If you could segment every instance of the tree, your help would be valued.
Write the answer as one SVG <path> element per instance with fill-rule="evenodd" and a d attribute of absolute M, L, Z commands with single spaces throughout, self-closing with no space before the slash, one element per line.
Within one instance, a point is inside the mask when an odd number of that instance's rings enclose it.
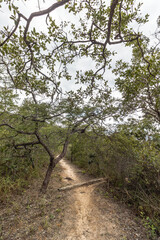
<path fill-rule="evenodd" d="M 139 110 L 143 113 L 143 117 L 150 118 L 153 123 L 160 123 L 160 62 L 160 52 L 159 45 L 160 41 L 159 34 L 159 27 L 155 35 L 157 41 L 155 46 L 150 46 L 149 39 L 144 37 L 137 39 L 137 43 L 135 45 L 133 49 L 133 53 L 132 62 L 128 63 L 121 61 L 117 62 L 116 68 L 114 71 L 118 76 L 116 80 L 116 85 L 118 89 L 122 94 L 122 106 L 124 112 L 128 114 L 128 113 L 132 113 Z"/>
<path fill-rule="evenodd" d="M 83 100 L 83 96 L 79 97 L 71 94 L 69 97 L 57 100 L 54 105 L 45 103 L 41 103 L 40 101 L 36 101 L 36 103 L 32 100 L 24 100 L 23 104 L 19 107 L 17 111 L 12 112 L 8 112 L 7 119 L 2 119 L 0 126 L 2 130 L 9 131 L 9 135 L 5 137 L 10 139 L 10 152 L 12 150 L 12 158 L 15 154 L 21 156 L 29 158 L 33 165 L 32 151 L 34 150 L 34 146 L 40 145 L 46 152 L 49 158 L 49 165 L 41 189 L 42 193 L 46 191 L 50 178 L 53 169 L 58 162 L 65 156 L 70 139 L 72 135 L 79 132 L 84 133 L 88 127 L 93 126 L 99 124 L 105 120 L 107 116 L 111 115 L 112 107 L 108 105 L 108 107 L 105 106 L 106 100 L 106 95 L 102 106 L 102 95 L 101 97 L 101 101 L 94 106 L 88 103 L 86 105 Z M 62 146 L 62 151 L 61 149 L 57 150 L 59 146 Z M 52 126 L 50 130 L 48 126 Z M 110 96 L 108 93 L 108 100 Z M 55 135 L 58 139 L 55 139 Z M 53 142 L 53 138 L 55 142 Z"/>
<path fill-rule="evenodd" d="M 129 27 L 132 21 L 136 21 L 139 23 L 143 23 L 147 21 L 147 15 L 144 19 L 138 15 L 140 4 L 134 8 L 134 0 L 126 1 L 119 1 L 117 0 L 111 1 L 109 6 L 106 5 L 105 1 L 97 1 L 93 0 L 87 1 L 74 1 L 64 0 L 54 3 L 48 8 L 44 10 L 36 12 L 30 14 L 29 18 L 24 16 L 13 2 L 4 0 L 12 14 L 11 17 L 15 24 L 14 30 L 10 31 L 5 27 L 1 32 L 1 52 L 3 57 L 7 55 L 9 58 L 9 62 L 3 61 L 7 68 L 10 63 L 15 69 L 15 75 L 13 79 L 16 85 L 23 85 L 24 81 L 33 81 L 29 84 L 36 84 L 35 78 L 39 77 L 38 85 L 43 85 L 51 81 L 55 83 L 55 89 L 57 89 L 60 83 L 58 80 L 65 78 L 69 80 L 73 77 L 69 74 L 68 65 L 73 63 L 78 57 L 88 58 L 95 63 L 95 71 L 92 67 L 86 71 L 81 73 L 81 69 L 77 69 L 77 81 L 88 84 L 93 87 L 95 83 L 95 79 L 100 79 L 106 68 L 110 67 L 109 65 L 113 52 L 107 49 L 108 45 L 123 44 L 134 43 L 140 36 L 140 34 L 135 32 L 133 28 Z M 64 21 L 60 24 L 52 17 L 51 13 L 65 4 L 66 13 L 75 14 L 77 23 L 68 22 Z M 33 19 L 44 15 L 46 16 L 46 33 L 39 31 L 34 27 L 31 28 L 31 24 Z M 45 74 L 44 64 L 49 71 L 49 75 Z M 60 71 L 57 71 L 57 67 L 58 61 L 61 65 Z M 21 25 L 21 20 L 23 21 Z"/>
<path fill-rule="evenodd" d="M 50 161 L 44 182 L 41 189 L 45 193 L 53 169 L 58 162 L 65 156 L 70 137 L 77 132 L 83 132 L 90 126 L 101 124 L 110 116 L 114 110 L 111 97 L 111 93 L 108 87 L 104 74 L 105 70 L 111 67 L 110 62 L 114 52 L 109 50 L 108 45 L 122 44 L 131 45 L 140 38 L 140 34 L 135 32 L 130 26 L 132 21 L 144 24 L 147 20 L 147 15 L 143 18 L 138 15 L 140 6 L 133 8 L 135 0 L 126 0 L 122 1 L 116 0 L 111 1 L 108 7 L 105 1 L 86 0 L 82 1 L 72 1 L 66 0 L 58 1 L 46 9 L 31 13 L 28 18 L 19 10 L 18 5 L 10 0 L 4 0 L 2 3 L 7 5 L 11 13 L 11 18 L 15 24 L 11 31 L 7 26 L 1 31 L 0 56 L 0 62 L 3 66 L 10 80 L 9 86 L 18 92 L 23 94 L 23 98 L 27 99 L 17 111 L 13 113 L 9 111 L 9 121 L 2 121 L 0 127 L 7 128 L 16 134 L 25 136 L 24 141 L 20 142 L 15 139 L 14 146 L 16 149 L 21 148 L 25 149 L 34 145 L 41 145 L 48 154 Z M 43 130 L 46 124 L 55 124 L 61 127 L 65 128 L 61 143 L 63 147 L 59 155 L 55 157 L 55 151 L 48 142 Z M 65 5 L 66 13 L 71 15 L 75 15 L 76 21 L 72 22 L 62 21 L 60 24 L 54 17 L 52 12 Z M 46 30 L 43 32 L 31 25 L 34 19 L 44 15 L 46 16 Z M 70 66 L 80 58 L 87 59 L 90 66 L 87 70 L 77 66 L 76 71 L 70 71 Z M 68 90 L 62 89 L 64 78 L 71 84 L 76 84 L 76 90 Z"/>

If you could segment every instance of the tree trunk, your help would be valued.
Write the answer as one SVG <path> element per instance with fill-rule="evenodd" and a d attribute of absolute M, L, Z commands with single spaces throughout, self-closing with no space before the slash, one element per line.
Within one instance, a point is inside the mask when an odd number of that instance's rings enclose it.
<path fill-rule="evenodd" d="M 47 170 L 44 181 L 43 182 L 41 187 L 40 192 L 44 194 L 44 192 L 45 194 L 50 180 L 51 175 L 53 170 L 56 165 L 53 159 L 54 158 L 50 158 L 50 163 Z"/>
<path fill-rule="evenodd" d="M 40 192 L 44 194 L 44 192 L 45 194 L 49 183 L 52 172 L 54 168 L 57 164 L 65 155 L 67 151 L 68 143 L 68 136 L 66 137 L 63 147 L 63 149 L 60 155 L 55 158 L 54 159 L 54 155 L 53 155 L 51 150 L 48 147 L 42 140 L 40 137 L 40 136 L 37 132 L 37 137 L 40 142 L 49 155 L 50 157 L 50 163 L 47 170 L 44 181 L 43 182 L 41 187 Z"/>

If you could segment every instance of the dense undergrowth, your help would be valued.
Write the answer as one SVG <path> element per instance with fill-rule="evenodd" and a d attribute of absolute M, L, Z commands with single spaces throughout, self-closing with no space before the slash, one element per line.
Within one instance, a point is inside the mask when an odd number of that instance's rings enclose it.
<path fill-rule="evenodd" d="M 6 150 L 8 151 L 3 152 L 3 158 L 1 158 L 0 165 L 0 200 L 1 202 L 5 202 L 15 193 L 20 193 L 28 187 L 34 177 L 38 179 L 41 176 L 43 167 L 46 165 L 46 155 L 42 149 L 38 148 L 33 151 L 31 155 L 26 151 L 23 155 L 17 154 L 16 156 L 15 152 L 9 151 L 9 149 Z"/>
<path fill-rule="evenodd" d="M 34 145 L 35 140 L 33 136 L 28 135 L 24 136 L 18 135 L 14 136 L 15 132 L 9 131 L 6 127 L 0 133 L 0 137 L 2 141 L 0 143 L 0 201 L 6 201 L 13 193 L 18 192 L 22 192 L 29 185 L 33 178 L 39 178 L 45 172 L 47 168 L 47 164 L 49 163 L 49 158 L 47 153 L 41 145 L 39 144 Z M 46 124 L 41 130 L 41 132 L 45 137 L 45 143 L 52 148 L 53 147 L 58 152 L 59 143 L 57 134 L 55 134 L 54 127 Z M 54 137 L 50 137 L 50 141 L 48 141 L 47 135 L 51 136 L 54 135 Z M 41 186 L 37 186 L 37 191 L 39 191 Z"/>
<path fill-rule="evenodd" d="M 137 215 L 141 216 L 145 226 L 151 239 L 157 239 L 157 235 L 160 235 L 160 141 L 159 134 L 155 133 L 152 137 L 147 139 L 145 135 L 139 134 L 138 135 L 129 133 L 123 130 L 106 136 L 100 136 L 92 132 L 80 135 L 73 139 L 68 152 L 68 157 L 72 162 L 85 169 L 86 171 L 95 176 L 108 176 L 110 188 L 106 190 L 112 192 L 115 198 L 120 199 L 133 208 Z"/>
<path fill-rule="evenodd" d="M 109 180 L 109 188 L 105 190 L 110 193 L 133 208 L 137 215 L 141 216 L 143 222 L 151 239 L 156 239 L 157 235 L 160 235 L 160 139 L 159 132 L 153 130 L 150 134 L 145 132 L 141 125 L 134 127 L 132 124 L 132 128 L 126 125 L 124 126 L 120 126 L 114 133 L 106 134 L 106 131 L 101 132 L 89 130 L 80 134 L 78 133 L 72 136 L 68 149 L 67 158 L 90 174 L 97 176 L 106 176 Z M 39 178 L 42 172 L 42 168 L 48 161 L 48 157 L 44 150 L 39 145 L 23 147 L 17 143 L 16 148 L 13 141 L 11 142 L 12 137 L 11 133 L 8 133 L 8 138 L 0 144 L 0 151 L 1 155 L 0 164 L 0 201 L 6 201 L 13 193 L 23 191 L 34 178 Z M 57 135 L 59 131 L 53 131 L 55 133 L 51 135 L 50 145 L 55 147 L 57 154 L 62 146 L 60 140 L 61 136 Z M 52 133 L 53 128 L 54 127 L 48 126 L 42 129 L 45 135 Z M 21 142 L 23 140 L 25 143 L 25 139 L 17 139 Z M 63 137 L 64 131 L 60 131 Z M 38 185 L 37 190 L 41 187 Z M 2 133 L 6 135 L 6 131 Z M 45 141 L 47 142 L 47 137 Z"/>

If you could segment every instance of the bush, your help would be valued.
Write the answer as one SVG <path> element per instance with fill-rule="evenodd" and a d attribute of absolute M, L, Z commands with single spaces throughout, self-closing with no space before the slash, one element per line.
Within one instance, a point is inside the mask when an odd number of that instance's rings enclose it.
<path fill-rule="evenodd" d="M 19 151 L 13 148 L 14 147 L 10 144 L 4 145 L 3 143 L 3 147 L 1 144 L 0 152 L 1 156 L 0 161 L 0 190 L 1 200 L 5 201 L 5 199 L 11 195 L 14 191 L 22 191 L 22 189 L 26 188 L 30 181 L 33 177 L 37 177 L 39 175 L 41 168 L 46 160 L 46 156 L 40 147 L 32 149 L 32 152 L 28 151 L 28 149 L 22 149 Z"/>
<path fill-rule="evenodd" d="M 154 235 L 160 234 L 160 162 L 159 139 L 158 137 L 148 140 L 142 139 L 138 139 L 132 134 L 127 134 L 123 131 L 122 131 L 108 135 L 98 136 L 91 132 L 79 135 L 71 142 L 69 154 L 70 159 L 79 166 L 85 168 L 88 172 L 93 174 L 96 176 L 108 176 L 110 180 L 110 184 L 115 195 L 133 207 L 138 214 L 143 218 L 144 224 L 149 232 L 150 237 L 154 239 Z"/>

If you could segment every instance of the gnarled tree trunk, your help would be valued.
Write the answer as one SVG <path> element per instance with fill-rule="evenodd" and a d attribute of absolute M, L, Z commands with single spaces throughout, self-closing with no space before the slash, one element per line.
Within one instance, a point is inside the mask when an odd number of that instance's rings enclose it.
<path fill-rule="evenodd" d="M 47 170 L 44 180 L 41 187 L 40 192 L 44 194 L 46 192 L 50 179 L 51 175 L 53 170 L 56 165 L 53 158 L 50 158 L 50 163 Z"/>
<path fill-rule="evenodd" d="M 37 132 L 37 137 L 39 141 L 47 152 L 49 154 L 50 158 L 50 163 L 47 170 L 44 180 L 41 187 L 40 192 L 44 194 L 44 192 L 45 194 L 49 183 L 52 172 L 56 165 L 65 155 L 67 151 L 68 143 L 69 143 L 68 136 L 66 137 L 63 147 L 63 149 L 60 155 L 55 158 L 54 159 L 54 155 L 51 150 L 44 142 L 41 138 L 39 134 Z"/>

